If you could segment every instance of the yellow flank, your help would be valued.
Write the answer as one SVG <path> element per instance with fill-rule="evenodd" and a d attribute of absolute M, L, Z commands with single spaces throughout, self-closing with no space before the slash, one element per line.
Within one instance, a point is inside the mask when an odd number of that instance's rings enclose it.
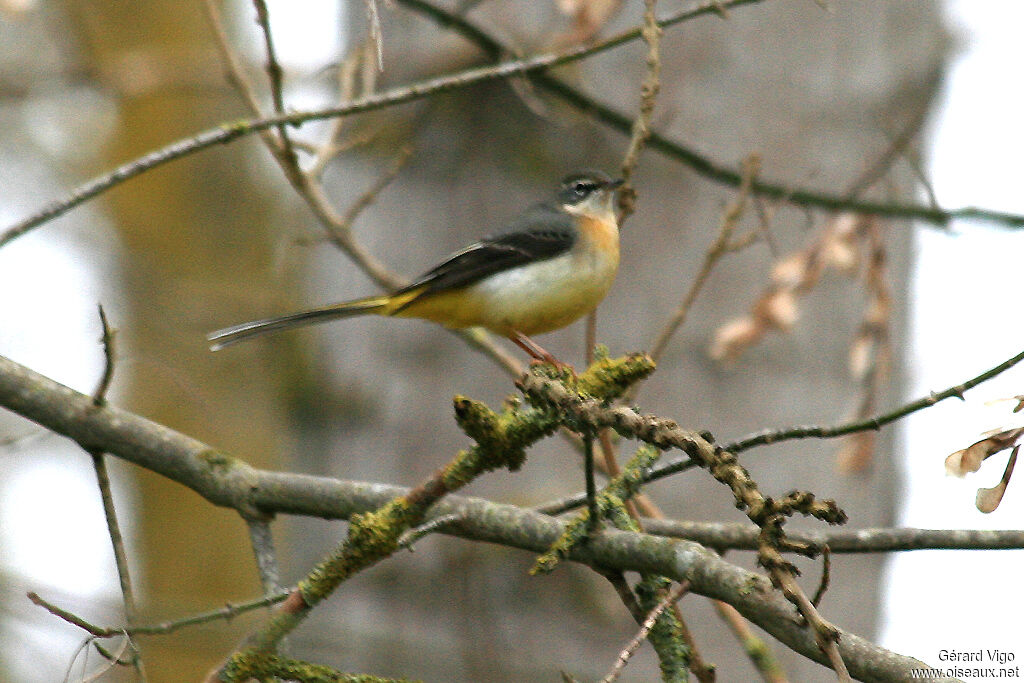
<path fill-rule="evenodd" d="M 382 313 L 387 315 L 425 319 L 441 324 L 446 327 L 459 329 L 481 325 L 481 308 L 484 303 L 479 297 L 474 297 L 466 288 L 422 295 L 422 289 L 394 298 L 402 300 L 389 306 Z"/>

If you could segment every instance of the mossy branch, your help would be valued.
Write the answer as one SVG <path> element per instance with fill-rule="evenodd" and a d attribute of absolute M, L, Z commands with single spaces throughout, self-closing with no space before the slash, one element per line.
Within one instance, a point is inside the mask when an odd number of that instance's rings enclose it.
<path fill-rule="evenodd" d="M 327 666 L 291 659 L 268 653 L 264 653 L 258 657 L 246 658 L 236 654 L 225 668 L 225 680 L 247 681 L 251 679 L 264 680 L 272 677 L 276 679 L 306 683 L 415 683 L 408 679 L 383 678 L 364 674 L 352 674 L 341 672 Z"/>
<path fill-rule="evenodd" d="M 504 467 L 513 471 L 519 469 L 525 460 L 525 449 L 558 428 L 561 419 L 551 411 L 511 405 L 499 415 L 481 403 L 457 396 L 454 401 L 456 420 L 467 435 L 478 442 L 472 447 L 462 451 L 420 485 L 370 513 L 352 515 L 348 536 L 340 546 L 314 568 L 283 603 L 268 624 L 250 638 L 246 647 L 233 655 L 220 671 L 220 680 L 234 682 L 275 674 L 262 667 L 283 637 L 295 629 L 317 604 L 329 596 L 349 577 L 393 554 L 398 548 L 402 533 L 423 521 L 428 509 L 443 496 L 461 488 L 483 473 Z M 653 363 L 642 354 L 616 359 L 601 358 L 579 377 L 572 377 L 570 372 L 550 367 L 535 370 L 571 382 L 587 396 L 608 402 L 625 392 L 631 384 L 648 375 L 653 369 Z"/>
<path fill-rule="evenodd" d="M 691 656 L 691 650 L 682 635 L 682 625 L 674 609 L 664 609 L 655 621 L 648 635 L 648 639 L 658 656 L 662 679 L 665 683 L 688 682 Z M 663 576 L 655 575 L 643 575 L 634 588 L 640 606 L 646 613 L 654 610 L 669 591 L 671 587 L 671 580 Z"/>
<path fill-rule="evenodd" d="M 654 464 L 662 452 L 653 446 L 642 445 L 617 477 L 612 478 L 597 497 L 598 510 L 602 517 L 608 519 L 615 528 L 623 531 L 640 532 L 639 526 L 626 511 L 625 501 L 637 493 L 642 482 L 642 471 Z M 662 609 L 648 634 L 648 638 L 657 653 L 664 681 L 687 681 L 690 661 L 690 649 L 683 638 L 681 625 L 674 611 L 670 609 Z M 533 575 L 552 572 L 560 561 L 570 556 L 577 547 L 589 539 L 592 532 L 589 510 L 584 509 L 572 520 L 565 525 L 565 530 L 549 550 L 539 557 L 531 571 Z M 639 605 L 646 614 L 653 611 L 664 597 L 672 582 L 666 577 L 654 574 L 644 574 L 634 588 Z"/>
<path fill-rule="evenodd" d="M 610 518 L 616 527 L 622 530 L 639 531 L 638 527 L 627 514 L 623 520 L 620 516 L 625 514 L 624 502 L 637 493 L 642 482 L 642 471 L 655 463 L 661 454 L 660 450 L 646 444 L 639 449 L 625 466 L 621 474 L 611 479 L 597 497 L 598 510 L 602 517 Z M 546 574 L 554 570 L 560 561 L 570 556 L 576 546 L 585 541 L 590 533 L 589 510 L 583 509 L 577 516 L 566 524 L 565 531 L 549 550 L 539 557 L 531 570 L 531 574 Z"/>
<path fill-rule="evenodd" d="M 819 547 L 791 542 L 783 534 L 782 528 L 787 518 L 797 513 L 815 517 L 830 524 L 844 524 L 847 516 L 832 500 L 818 501 L 812 493 L 795 491 L 778 500 L 764 496 L 745 468 L 738 463 L 736 456 L 715 445 L 710 436 L 683 429 L 671 420 L 639 413 L 625 407 L 611 407 L 577 392 L 568 383 L 555 381 L 531 371 L 518 384 L 530 403 L 539 409 L 546 409 L 562 416 L 564 424 L 577 431 L 589 433 L 608 426 L 624 437 L 637 439 L 660 448 L 674 448 L 682 450 L 716 479 L 730 488 L 737 508 L 744 511 L 759 528 L 758 563 L 768 571 L 773 585 L 797 608 L 813 631 L 818 646 L 826 654 L 840 681 L 850 680 L 846 663 L 837 646 L 838 630 L 823 619 L 795 581 L 800 571 L 782 555 L 786 550 L 814 556 L 819 552 Z"/>
<path fill-rule="evenodd" d="M 345 520 L 357 512 L 374 511 L 414 492 L 400 487 L 257 469 L 197 440 L 112 405 L 97 407 L 90 396 L 77 392 L 6 358 L 0 357 L 0 405 L 84 446 L 96 448 L 184 485 L 215 505 L 232 508 L 241 514 L 282 513 Z M 831 663 L 822 653 L 815 637 L 793 620 L 792 606 L 761 577 L 727 562 L 696 543 L 608 529 L 572 552 L 571 559 L 598 568 L 655 574 L 686 582 L 693 593 L 724 601 L 735 607 L 743 616 L 797 652 L 818 662 Z M 537 512 L 483 500 L 451 496 L 439 501 L 432 514 L 456 518 L 443 531 L 469 540 L 496 543 L 537 553 L 546 552 L 564 532 L 564 523 Z M 1021 547 L 1020 532 L 973 532 L 910 530 L 876 530 L 879 538 L 845 540 L 849 550 L 880 551 L 926 547 Z M 836 645 L 855 677 L 865 680 L 903 680 L 926 663 L 883 649 L 849 632 L 840 632 Z M 632 377 L 642 377 L 654 368 L 645 357 L 632 357 L 588 370 L 577 384 L 606 400 L 626 387 Z M 800 538 L 814 543 L 842 541 L 823 534 Z M 728 547 L 734 540 L 714 537 L 708 541 Z M 790 505 L 811 510 L 808 500 L 793 500 Z M 551 381 L 542 375 L 523 378 L 530 383 Z M 189 619 L 175 622 L 175 629 L 201 620 Z M 749 547 L 751 539 L 744 536 L 738 547 Z M 136 627 L 131 632 L 153 632 L 152 628 Z M 597 399 L 595 409 L 611 410 Z M 302 595 L 295 590 L 285 602 Z M 238 613 L 228 608 L 223 616 Z M 155 630 L 172 630 L 158 625 Z"/>

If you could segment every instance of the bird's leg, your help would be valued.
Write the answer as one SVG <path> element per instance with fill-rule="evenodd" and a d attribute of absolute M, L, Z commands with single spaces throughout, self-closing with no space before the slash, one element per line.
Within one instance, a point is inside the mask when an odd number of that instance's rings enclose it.
<path fill-rule="evenodd" d="M 536 361 L 553 364 L 556 368 L 569 368 L 570 366 L 557 360 L 547 351 L 541 347 L 529 337 L 517 331 L 513 331 L 508 338 L 514 343 L 520 347 Z"/>

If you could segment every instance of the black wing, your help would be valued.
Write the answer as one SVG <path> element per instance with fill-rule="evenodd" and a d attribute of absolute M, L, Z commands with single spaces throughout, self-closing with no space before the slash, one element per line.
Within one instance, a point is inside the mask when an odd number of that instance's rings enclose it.
<path fill-rule="evenodd" d="M 526 263 L 552 258 L 568 251 L 575 242 L 575 232 L 572 228 L 571 217 L 547 205 L 538 205 L 516 220 L 502 233 L 487 237 L 461 251 L 456 253 L 400 291 L 405 292 L 426 286 L 425 292 L 430 293 L 465 287 L 489 276 Z"/>

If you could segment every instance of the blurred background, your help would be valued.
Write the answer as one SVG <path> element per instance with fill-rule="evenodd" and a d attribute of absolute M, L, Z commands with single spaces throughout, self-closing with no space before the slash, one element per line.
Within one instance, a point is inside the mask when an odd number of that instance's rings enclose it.
<path fill-rule="evenodd" d="M 233 323 L 377 292 L 380 287 L 325 238 L 322 226 L 255 136 L 171 163 L 134 179 L 0 249 L 0 353 L 81 391 L 92 392 L 102 369 L 98 302 L 119 330 L 114 402 L 262 467 L 413 486 L 467 444 L 451 416 L 451 396 L 461 393 L 496 405 L 514 389 L 504 370 L 442 329 L 417 321 L 361 319 L 270 337 L 211 355 L 205 333 Z M 1011 115 L 1021 103 L 1006 85 L 1012 3 L 834 2 L 825 9 L 812 2 L 766 2 L 665 29 L 655 130 L 731 167 L 757 152 L 763 179 L 841 194 L 898 145 L 890 168 L 862 197 L 927 203 L 930 189 L 944 208 L 968 205 L 1023 212 L 1010 170 L 992 158 L 1013 159 L 1024 149 Z M 726 441 L 766 427 L 840 422 L 961 381 L 1019 352 L 1020 329 L 1001 303 L 1021 238 L 1009 230 L 955 223 L 947 231 L 890 220 L 873 225 L 891 299 L 883 336 L 869 339 L 880 372 L 852 379 L 848 362 L 872 299 L 863 262 L 849 274 L 831 268 L 798 303 L 798 321 L 723 363 L 708 356 L 718 329 L 748 312 L 768 285 L 774 264 L 821 241 L 829 216 L 763 200 L 749 207 L 737 229 L 760 239 L 720 262 L 636 403 Z M 181 138 L 249 114 L 227 73 L 203 3 L 0 1 L 0 230 L 96 175 Z M 293 653 L 349 671 L 441 681 L 557 681 L 560 669 L 589 681 L 605 674 L 636 628 L 605 579 L 568 564 L 548 578 L 530 577 L 527 553 L 434 536 L 347 582 L 291 639 Z M 524 82 L 483 84 L 349 120 L 338 139 L 353 143 L 323 168 L 325 198 L 342 214 L 396 167 L 397 175 L 353 224 L 355 238 L 393 273 L 412 277 L 549 193 L 560 175 L 580 167 L 618 168 L 628 140 Z M 61 680 L 82 634 L 27 603 L 31 589 L 98 624 L 123 620 L 114 566 L 89 458 L 74 446 L 4 413 L 0 429 L 0 679 L 27 682 Z M 990 517 L 974 510 L 974 489 L 997 481 L 1004 459 L 983 468 L 984 482 L 943 480 L 942 459 L 1003 419 L 971 394 L 968 405 L 939 405 L 874 442 L 794 442 L 749 452 L 742 460 L 768 495 L 800 488 L 838 500 L 856 528 L 902 524 L 927 527 L 1019 527 L 1021 507 L 1013 495 Z M 1004 617 L 1024 608 L 993 572 L 1020 552 L 836 556 L 822 614 L 847 629 L 934 664 L 939 649 L 1014 648 Z M 175 618 L 260 594 L 244 523 L 180 486 L 111 460 L 117 500 L 146 622 Z M 652 150 L 637 166 L 638 209 L 623 228 L 621 276 L 598 314 L 598 339 L 615 354 L 648 348 L 689 288 L 735 192 Z M 339 99 L 338 63 L 357 50 L 372 26 L 366 3 L 268 3 L 290 110 L 326 106 Z M 479 49 L 399 2 L 379 4 L 383 71 L 374 75 L 374 54 L 355 70 L 381 89 L 487 62 Z M 491 2 L 447 4 L 523 55 L 558 49 L 585 29 L 554 2 Z M 522 505 L 536 505 L 583 487 L 578 457 L 565 442 L 553 438 L 534 447 L 522 472 L 482 477 L 466 493 Z M 257 615 L 141 641 L 150 681 L 197 680 L 251 629 Z M 556 71 L 566 82 L 631 116 L 636 111 L 646 47 L 637 42 Z M 670 518 L 741 522 L 726 490 L 699 471 L 651 485 L 649 492 Z M 274 526 L 284 582 L 292 583 L 345 535 L 345 523 L 282 517 Z M 752 680 L 757 674 L 706 600 L 690 595 L 681 604 L 705 658 L 719 665 L 719 681 Z M 228 38 L 269 111 L 262 40 L 250 3 L 218 3 Z M 582 365 L 584 329 L 580 323 L 541 340 L 559 359 Z M 792 681 L 832 681 L 834 674 L 776 645 L 774 650 Z M 642 3 L 627 2 L 596 30 L 604 37 L 641 22 Z M 622 680 L 655 680 L 656 659 L 648 650 L 629 665 Z M 304 124 L 293 139 L 321 145 L 333 123 Z M 983 390 L 990 397 L 1020 394 L 1020 374 Z M 820 568 L 804 562 L 811 592 Z M 753 558 L 737 551 L 729 559 L 752 568 Z"/>

